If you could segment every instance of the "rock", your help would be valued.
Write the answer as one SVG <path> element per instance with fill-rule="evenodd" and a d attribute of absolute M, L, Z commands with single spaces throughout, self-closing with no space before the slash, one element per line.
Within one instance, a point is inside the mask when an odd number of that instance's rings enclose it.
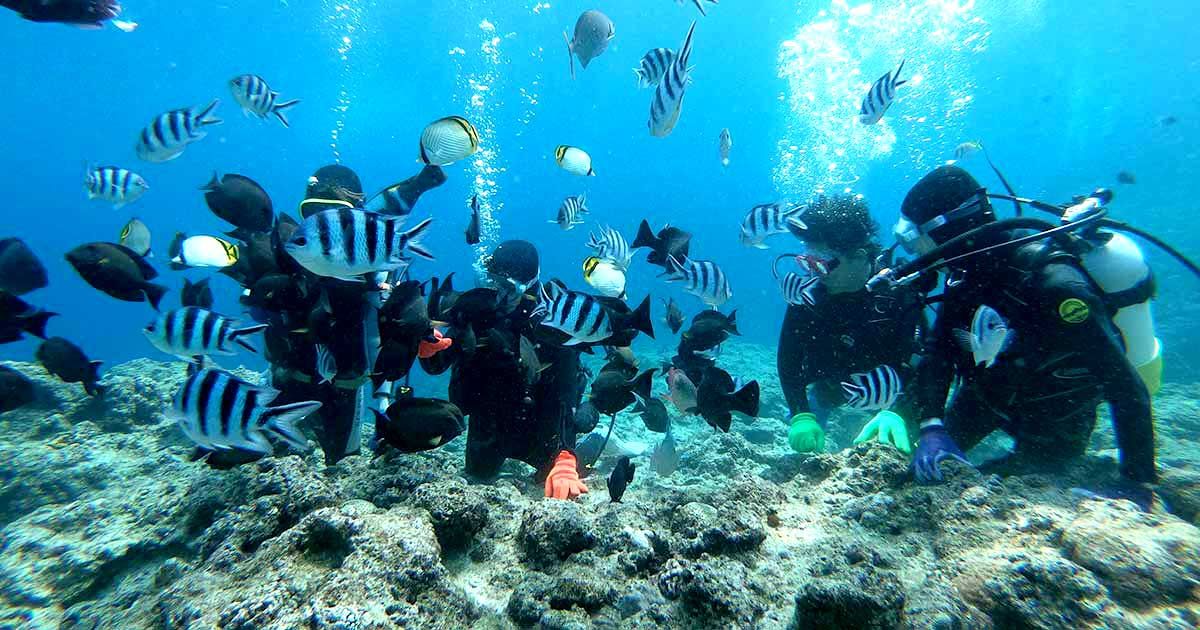
<path fill-rule="evenodd" d="M 882 629 L 897 628 L 903 626 L 905 598 L 901 584 L 893 576 L 876 572 L 868 573 L 863 572 L 847 580 L 818 579 L 801 587 L 795 598 L 794 627 L 800 630 L 827 628 L 840 628 Z"/>
<path fill-rule="evenodd" d="M 697 562 L 671 560 L 658 578 L 659 589 L 667 598 L 680 600 L 688 614 L 696 619 L 711 620 L 721 620 L 747 627 L 752 625 L 767 610 L 762 601 L 762 586 L 752 577 L 743 564 L 721 559 Z"/>
<path fill-rule="evenodd" d="M 997 625 L 1005 627 L 1054 628 L 1087 626 L 1092 627 L 1120 626 L 1120 617 L 1101 584 L 1091 573 L 1049 549 L 983 554 L 971 558 L 963 573 L 954 581 L 965 599 L 991 617 Z"/>
<path fill-rule="evenodd" d="M 518 534 L 520 547 L 523 554 L 522 559 L 525 563 L 535 567 L 547 567 L 552 566 L 583 550 L 592 548 L 598 542 L 592 530 L 591 518 L 587 516 L 575 501 L 545 500 L 531 504 L 524 512 Z"/>
<path fill-rule="evenodd" d="M 429 511 L 439 541 L 444 551 L 459 551 L 467 548 L 477 534 L 488 525 L 490 518 L 489 508 L 481 487 L 468 485 L 460 480 L 449 480 L 422 485 L 416 490 L 412 503 Z"/>

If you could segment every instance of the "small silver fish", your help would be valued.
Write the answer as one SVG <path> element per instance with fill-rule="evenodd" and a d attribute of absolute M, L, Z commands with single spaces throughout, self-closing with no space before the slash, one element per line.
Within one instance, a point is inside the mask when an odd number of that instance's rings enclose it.
<path fill-rule="evenodd" d="M 960 161 L 969 157 L 981 151 L 983 148 L 982 144 L 978 141 L 969 141 L 961 144 L 955 149 L 954 156 L 955 160 Z"/>
<path fill-rule="evenodd" d="M 666 435 L 652 453 L 650 459 L 651 466 L 657 474 L 664 477 L 668 477 L 674 474 L 678 468 L 680 458 L 673 435 L 671 423 L 669 423 Z"/>
<path fill-rule="evenodd" d="M 729 128 L 725 128 L 720 132 L 719 139 L 719 153 L 721 157 L 721 162 L 723 166 L 728 167 L 730 163 L 730 159 L 729 158 L 733 144 L 731 134 Z"/>
<path fill-rule="evenodd" d="M 136 218 L 132 218 L 124 227 L 120 233 L 119 238 L 119 243 L 133 251 L 144 258 L 150 256 L 151 251 L 151 232 L 144 222 Z"/>
<path fill-rule="evenodd" d="M 980 305 L 974 314 L 970 331 L 955 328 L 953 335 L 963 349 L 972 354 L 976 366 L 992 367 L 999 356 L 1007 349 L 1014 337 L 1014 333 L 1000 314 L 988 305 Z"/>

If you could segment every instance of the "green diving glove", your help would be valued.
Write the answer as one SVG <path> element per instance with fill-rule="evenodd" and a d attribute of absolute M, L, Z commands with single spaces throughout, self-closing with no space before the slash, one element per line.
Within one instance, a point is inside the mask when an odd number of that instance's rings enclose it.
<path fill-rule="evenodd" d="M 798 453 L 821 452 L 825 450 L 825 433 L 817 421 L 815 415 L 811 413 L 801 413 L 794 416 L 788 434 L 788 441 L 792 449 Z"/>
<path fill-rule="evenodd" d="M 910 454 L 912 449 L 906 426 L 905 420 L 899 415 L 891 411 L 885 410 L 877 413 L 863 428 L 859 434 L 854 440 L 854 444 L 859 444 L 874 439 L 881 443 L 892 444 L 905 454 Z"/>

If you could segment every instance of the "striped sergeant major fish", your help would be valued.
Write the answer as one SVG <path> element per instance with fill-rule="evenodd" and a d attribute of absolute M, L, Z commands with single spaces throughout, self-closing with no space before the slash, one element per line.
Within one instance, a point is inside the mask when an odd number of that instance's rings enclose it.
<path fill-rule="evenodd" d="M 204 128 L 211 125 L 222 124 L 222 120 L 212 117 L 212 113 L 219 103 L 219 99 L 214 99 L 210 104 L 202 109 L 196 107 L 174 110 L 158 115 L 141 132 L 135 148 L 139 158 L 151 162 L 165 162 L 177 158 L 189 144 L 203 139 L 207 134 Z"/>
<path fill-rule="evenodd" d="M 607 339 L 613 335 L 612 323 L 607 311 L 595 297 L 589 294 L 572 291 L 555 282 L 543 283 L 539 304 L 534 312 L 543 315 L 541 325 L 556 329 L 568 335 L 569 339 L 564 345 L 569 346 L 585 343 L 596 343 Z"/>
<path fill-rule="evenodd" d="M 682 46 L 677 56 L 668 67 L 659 85 L 652 100 L 648 125 L 651 135 L 657 137 L 665 137 L 670 134 L 678 121 L 681 111 L 684 93 L 690 80 L 690 72 L 689 63 L 695 26 L 697 22 L 693 21 Z"/>
<path fill-rule="evenodd" d="M 811 291 L 820 280 L 820 276 L 805 277 L 790 271 L 779 280 L 780 288 L 786 302 L 791 305 L 802 306 L 815 306 L 816 300 Z"/>
<path fill-rule="evenodd" d="M 88 168 L 85 177 L 85 189 L 90 200 L 99 199 L 113 204 L 114 209 L 118 209 L 141 198 L 150 187 L 143 177 L 127 169 L 114 166 L 102 166 L 94 168 Z"/>
<path fill-rule="evenodd" d="M 756 205 L 748 212 L 741 223 L 740 240 L 743 245 L 760 249 L 767 249 L 765 241 L 768 237 L 779 234 L 789 233 L 792 229 L 801 230 L 808 229 L 799 216 L 807 209 L 801 205 L 784 206 L 781 202 Z"/>
<path fill-rule="evenodd" d="M 258 351 L 242 337 L 267 329 L 267 324 L 236 329 L 236 323 L 231 319 L 206 309 L 195 307 L 184 307 L 161 314 L 142 330 L 146 337 L 159 350 L 185 359 L 214 355 L 233 355 L 236 351 L 230 346 L 235 343 L 252 352 Z"/>
<path fill-rule="evenodd" d="M 198 369 L 191 373 L 175 396 L 172 406 L 167 415 L 178 423 L 186 436 L 199 447 L 216 451 L 238 449 L 263 454 L 269 453 L 272 449 L 268 436 L 280 439 L 296 450 L 308 450 L 307 442 L 296 427 L 296 423 L 319 409 L 323 405 L 315 400 L 277 406 L 268 406 L 280 393 L 270 388 L 257 386 L 218 369 Z"/>
<path fill-rule="evenodd" d="M 714 262 L 703 260 L 692 260 L 684 256 L 681 261 L 672 255 L 668 259 L 668 281 L 685 281 L 685 291 L 696 296 L 713 308 L 718 308 L 727 302 L 733 295 L 727 276 Z"/>
<path fill-rule="evenodd" d="M 599 237 L 595 234 L 589 234 L 589 240 L 587 246 L 595 251 L 595 256 L 604 261 L 608 261 L 621 270 L 627 270 L 632 260 L 633 252 L 628 243 L 620 233 L 608 226 L 602 226 L 599 231 Z"/>
<path fill-rule="evenodd" d="M 841 383 L 842 387 L 848 398 L 847 406 L 860 410 L 873 411 L 889 409 L 896 401 L 902 392 L 902 382 L 897 372 L 889 366 L 882 365 L 866 373 L 858 373 L 851 375 L 850 382 Z"/>
<path fill-rule="evenodd" d="M 404 217 L 391 217 L 371 212 L 346 208 L 336 208 L 311 215 L 304 221 L 284 248 L 298 263 L 316 275 L 335 278 L 347 281 L 359 281 L 362 274 L 398 269 L 410 261 L 409 253 L 430 260 L 435 257 L 421 245 L 421 241 L 433 219 L 425 219 L 407 231 L 401 230 Z"/>
<path fill-rule="evenodd" d="M 300 103 L 299 99 L 282 102 L 278 100 L 279 93 L 272 90 L 265 80 L 259 76 L 251 74 L 246 74 L 231 79 L 229 85 L 235 101 L 241 106 L 244 114 L 252 114 L 261 119 L 273 114 L 286 129 L 290 124 L 283 111 Z"/>
<path fill-rule="evenodd" d="M 632 70 L 637 78 L 637 88 L 645 88 L 659 85 L 668 68 L 673 62 L 677 54 L 669 48 L 655 48 L 648 51 L 641 60 L 638 67 Z"/>
<path fill-rule="evenodd" d="M 881 119 L 894 100 L 897 88 L 907 82 L 898 80 L 906 60 L 902 60 L 901 64 L 894 73 L 890 71 L 875 81 L 862 103 L 859 119 L 862 124 L 873 125 Z"/>
<path fill-rule="evenodd" d="M 564 230 L 571 230 L 575 226 L 583 223 L 581 216 L 588 213 L 588 209 L 586 203 L 586 194 L 582 194 L 577 196 L 567 197 L 563 202 L 558 211 L 556 219 L 549 221 L 551 223 L 556 223 Z"/>

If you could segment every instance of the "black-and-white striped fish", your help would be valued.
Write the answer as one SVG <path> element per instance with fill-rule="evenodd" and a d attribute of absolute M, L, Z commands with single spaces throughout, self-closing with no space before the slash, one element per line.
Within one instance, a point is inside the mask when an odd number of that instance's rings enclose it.
<path fill-rule="evenodd" d="M 632 70 L 637 78 L 637 87 L 644 88 L 658 85 L 676 56 L 676 52 L 668 48 L 656 48 L 648 51 L 641 60 L 638 67 Z"/>
<path fill-rule="evenodd" d="M 608 226 L 602 226 L 599 231 L 599 237 L 595 234 L 589 234 L 588 247 L 594 250 L 597 258 L 610 262 L 615 266 L 627 271 L 634 255 L 628 243 L 620 233 Z"/>
<path fill-rule="evenodd" d="M 278 101 L 279 93 L 272 90 L 265 80 L 259 76 L 251 74 L 247 74 L 236 77 L 229 82 L 230 88 L 235 100 L 242 108 L 244 114 L 252 114 L 264 120 L 269 115 L 275 115 L 285 128 L 291 125 L 283 112 L 297 104 L 301 101 L 297 99 L 282 102 Z"/>
<path fill-rule="evenodd" d="M 338 369 L 335 357 L 326 345 L 322 344 L 317 344 L 315 353 L 316 357 L 316 373 L 320 378 L 319 384 L 332 383 L 338 373 Z"/>
<path fill-rule="evenodd" d="M 114 208 L 118 209 L 139 199 L 149 188 L 147 182 L 139 175 L 127 169 L 114 166 L 103 166 L 89 169 L 85 177 L 85 188 L 89 199 L 99 199 L 113 204 Z"/>
<path fill-rule="evenodd" d="M 888 365 L 882 365 L 866 373 L 858 373 L 851 375 L 850 382 L 842 382 L 842 387 L 848 398 L 847 406 L 861 410 L 882 410 L 890 408 L 901 394 L 903 385 L 898 373 Z"/>
<path fill-rule="evenodd" d="M 254 385 L 223 371 L 214 369 L 200 369 L 190 375 L 176 395 L 168 415 L 179 424 L 185 435 L 199 447 L 216 451 L 237 449 L 266 454 L 273 450 L 267 435 L 280 439 L 296 450 L 307 450 L 307 442 L 294 424 L 321 408 L 321 402 L 308 401 L 272 407 L 267 406 L 280 394 L 277 390 Z"/>
<path fill-rule="evenodd" d="M 901 64 L 894 73 L 889 72 L 875 81 L 862 103 L 859 118 L 862 124 L 871 125 L 877 123 L 883 116 L 894 100 L 897 88 L 907 82 L 898 80 L 906 60 L 902 60 Z"/>
<path fill-rule="evenodd" d="M 800 306 L 800 305 L 813 306 L 816 302 L 811 290 L 820 280 L 819 276 L 806 277 L 790 271 L 779 280 L 780 288 L 785 300 L 788 304 Z"/>
<path fill-rule="evenodd" d="M 707 14 L 706 10 L 702 3 L 705 0 L 690 0 L 694 7 L 695 6 L 702 16 L 706 16 Z M 676 0 L 676 3 L 681 6 L 684 4 L 684 0 Z M 718 0 L 706 0 L 713 4 L 719 4 Z"/>
<path fill-rule="evenodd" d="M 425 219 L 407 231 L 402 231 L 403 217 L 391 217 L 371 212 L 346 208 L 338 208 L 317 213 L 308 217 L 285 246 L 285 250 L 301 265 L 316 275 L 358 282 L 362 274 L 398 269 L 409 262 L 409 253 L 432 261 L 435 257 L 420 244 L 433 219 Z"/>
<path fill-rule="evenodd" d="M 789 225 L 796 226 L 792 229 L 807 229 L 800 216 L 806 208 L 800 205 L 785 206 L 781 203 L 775 203 L 755 205 L 747 214 L 741 224 L 740 239 L 742 244 L 748 246 L 760 249 L 766 249 L 765 240 L 772 235 L 790 233 Z"/>
<path fill-rule="evenodd" d="M 686 88 L 690 81 L 690 72 L 689 63 L 695 26 L 697 22 L 693 21 L 682 46 L 676 57 L 668 67 L 666 72 L 657 87 L 651 105 L 648 127 L 652 136 L 665 137 L 670 134 L 678 121 L 681 112 L 683 99 Z"/>
<path fill-rule="evenodd" d="M 607 312 L 595 297 L 588 294 L 571 291 L 554 282 L 543 283 L 539 304 L 537 311 L 544 315 L 541 324 L 567 334 L 570 338 L 564 345 L 570 346 L 582 343 L 595 343 L 607 339 L 613 335 L 612 322 Z"/>
<path fill-rule="evenodd" d="M 222 120 L 211 117 L 213 111 L 219 103 L 219 99 L 214 99 L 210 104 L 202 109 L 196 107 L 174 110 L 158 115 L 140 134 L 135 149 L 139 158 L 151 162 L 164 162 L 177 158 L 189 144 L 203 139 L 207 134 L 204 128 L 211 125 L 222 124 Z"/>
<path fill-rule="evenodd" d="M 197 307 L 185 307 L 162 313 L 144 329 L 143 333 L 154 346 L 163 352 L 187 359 L 215 355 L 231 355 L 236 353 L 230 344 L 236 344 L 256 353 L 255 348 L 244 340 L 245 336 L 267 329 L 267 324 L 236 329 L 236 322 L 215 312 Z"/>
<path fill-rule="evenodd" d="M 699 298 L 713 308 L 718 308 L 727 302 L 733 295 L 727 276 L 714 262 L 703 260 L 692 260 L 686 257 L 680 260 L 671 255 L 668 259 L 669 276 L 667 281 L 686 281 L 685 290 Z"/>
<path fill-rule="evenodd" d="M 586 194 L 582 194 L 577 196 L 567 197 L 563 202 L 558 211 L 556 219 L 549 221 L 552 223 L 556 223 L 564 230 L 571 230 L 575 226 L 583 223 L 581 216 L 588 213 L 588 209 L 586 203 Z"/>
<path fill-rule="evenodd" d="M 478 131 L 470 122 L 459 116 L 449 116 L 430 123 L 422 132 L 419 145 L 419 160 L 427 165 L 446 166 L 466 158 L 478 151 L 480 142 Z"/>

